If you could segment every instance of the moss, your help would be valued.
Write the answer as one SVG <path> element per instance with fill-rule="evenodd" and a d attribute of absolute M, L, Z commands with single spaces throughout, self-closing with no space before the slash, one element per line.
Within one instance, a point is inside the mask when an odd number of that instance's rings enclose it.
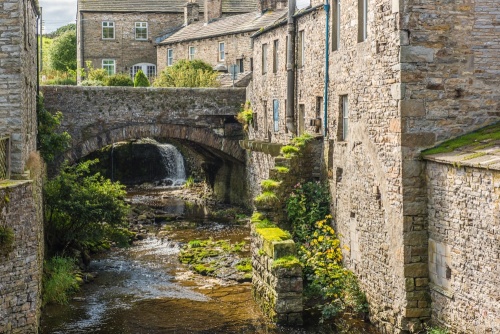
<path fill-rule="evenodd" d="M 281 166 L 277 166 L 273 168 L 275 169 L 273 170 L 275 170 L 280 174 L 286 174 L 290 172 L 288 171 L 290 171 L 288 167 Z"/>
<path fill-rule="evenodd" d="M 263 214 L 257 211 L 255 211 L 252 215 L 250 219 L 251 222 L 254 223 L 262 221 L 265 218 Z"/>
<path fill-rule="evenodd" d="M 6 255 L 10 253 L 13 250 L 14 246 L 15 237 L 13 228 L 8 227 L 0 226 L 0 255 Z"/>
<path fill-rule="evenodd" d="M 238 271 L 248 273 L 252 271 L 252 264 L 250 259 L 249 258 L 245 258 L 238 262 L 239 263 L 235 266 Z"/>
<path fill-rule="evenodd" d="M 305 133 L 301 135 L 292 139 L 292 142 L 296 147 L 301 148 L 305 146 L 307 142 L 308 142 L 314 138 L 311 134 Z"/>
<path fill-rule="evenodd" d="M 275 180 L 269 179 L 265 180 L 264 179 L 261 183 L 261 186 L 263 190 L 264 191 L 271 191 L 279 187 L 281 183 L 281 182 Z"/>
<path fill-rule="evenodd" d="M 470 160 L 481 157 L 487 154 L 484 152 L 477 152 L 472 154 L 471 154 L 462 159 L 462 161 L 469 160 Z"/>
<path fill-rule="evenodd" d="M 422 156 L 432 155 L 433 154 L 446 153 L 451 152 L 463 147 L 469 146 L 474 149 L 479 149 L 483 145 L 489 145 L 486 141 L 490 142 L 495 141 L 500 141 L 500 122 L 495 124 L 488 126 L 478 130 L 445 142 L 433 148 L 426 150 L 422 151 Z"/>
<path fill-rule="evenodd" d="M 255 226 L 256 226 L 257 229 L 271 228 L 275 228 L 278 227 L 274 223 L 267 219 L 263 219 L 262 221 L 257 222 Z"/>
<path fill-rule="evenodd" d="M 291 237 L 290 233 L 281 229 L 277 227 L 269 227 L 267 228 L 257 228 L 256 231 L 259 235 L 263 237 L 264 240 L 269 241 L 282 241 L 291 239 Z"/>
<path fill-rule="evenodd" d="M 255 198 L 256 203 L 261 204 L 272 204 L 278 201 L 278 197 L 273 192 L 269 191 L 265 191 L 259 195 Z"/>
<path fill-rule="evenodd" d="M 298 258 L 295 256 L 290 255 L 290 256 L 281 257 L 274 261 L 272 267 L 275 268 L 291 268 L 299 266 L 302 266 Z"/>
<path fill-rule="evenodd" d="M 207 276 L 212 274 L 214 273 L 216 269 L 210 266 L 209 266 L 202 264 L 198 264 L 193 266 L 193 270 L 197 273 L 201 275 Z"/>
<path fill-rule="evenodd" d="M 292 145 L 285 145 L 287 146 L 283 146 L 280 151 L 281 153 L 285 158 L 289 158 L 294 156 L 300 152 L 300 148 Z"/>

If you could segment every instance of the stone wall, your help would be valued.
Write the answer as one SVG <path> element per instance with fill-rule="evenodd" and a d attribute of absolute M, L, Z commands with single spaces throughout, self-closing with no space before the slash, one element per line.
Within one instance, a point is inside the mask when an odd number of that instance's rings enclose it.
<path fill-rule="evenodd" d="M 15 174 L 23 174 L 25 170 L 25 164 L 30 153 L 36 150 L 36 119 L 37 59 L 36 52 L 37 48 L 36 25 L 38 10 L 34 1 L 8 0 L 0 2 L 0 137 L 10 136 L 11 144 L 11 172 Z"/>
<path fill-rule="evenodd" d="M 279 324 L 286 325 L 302 325 L 303 321 L 302 316 L 303 307 L 302 298 L 303 286 L 302 269 L 299 263 L 291 265 L 280 266 L 275 260 L 288 256 L 295 256 L 296 252 L 293 240 L 277 241 L 269 241 L 252 226 L 252 242 L 251 246 L 253 275 L 252 280 L 253 287 L 252 288 L 253 295 L 259 305 L 265 314 L 273 321 Z"/>
<path fill-rule="evenodd" d="M 500 310 L 498 306 L 500 293 L 499 276 L 500 268 L 498 231 L 500 227 L 499 209 L 500 205 L 500 171 L 468 167 L 457 167 L 452 165 L 428 161 L 426 168 L 428 187 L 429 238 L 429 266 L 430 272 L 433 319 L 453 333 L 495 333 L 500 331 Z"/>
<path fill-rule="evenodd" d="M 244 33 L 226 35 L 210 38 L 202 39 L 186 42 L 182 42 L 170 44 L 162 44 L 157 46 L 158 72 L 160 72 L 167 67 L 167 49 L 173 49 L 173 59 L 174 63 L 179 60 L 184 59 L 189 59 L 189 47 L 195 47 L 195 59 L 203 60 L 214 67 L 218 65 L 224 65 L 228 70 L 230 65 L 237 64 L 237 60 L 242 59 L 245 72 L 250 70 L 251 62 L 250 58 L 252 56 L 250 35 L 249 31 Z M 225 60 L 221 63 L 218 58 L 218 54 L 219 42 L 225 42 Z"/>
<path fill-rule="evenodd" d="M 41 196 L 40 177 L 35 181 L 11 181 L 0 186 L 1 209 L 0 218 L 0 226 L 10 228 L 14 233 L 13 250 L 6 255 L 0 253 L 0 333 L 38 333 L 39 312 L 41 305 L 41 286 L 43 255 L 43 226 L 41 216 Z"/>
<path fill-rule="evenodd" d="M 93 68 L 102 68 L 102 59 L 114 59 L 116 63 L 116 73 L 122 73 L 129 74 L 131 66 L 140 63 L 150 63 L 156 65 L 157 61 L 155 43 L 155 39 L 170 29 L 180 26 L 184 23 L 184 15 L 181 11 L 178 13 L 111 13 L 89 12 L 80 12 L 78 20 L 78 64 L 80 68 L 85 68 L 85 61 L 92 61 Z M 148 22 L 148 40 L 135 40 L 135 22 Z M 115 28 L 115 38 L 108 40 L 102 38 L 102 21 L 110 21 L 114 22 Z"/>

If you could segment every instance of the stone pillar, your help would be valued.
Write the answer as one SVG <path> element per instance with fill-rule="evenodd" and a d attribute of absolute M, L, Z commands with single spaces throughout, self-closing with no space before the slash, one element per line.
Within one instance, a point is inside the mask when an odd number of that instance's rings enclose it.
<path fill-rule="evenodd" d="M 222 15 L 222 0 L 204 0 L 204 12 L 205 22 L 207 23 L 214 19 L 220 18 Z"/>
<path fill-rule="evenodd" d="M 199 4 L 193 0 L 188 0 L 190 1 L 186 3 L 184 7 L 184 25 L 186 26 L 194 22 L 199 20 Z"/>

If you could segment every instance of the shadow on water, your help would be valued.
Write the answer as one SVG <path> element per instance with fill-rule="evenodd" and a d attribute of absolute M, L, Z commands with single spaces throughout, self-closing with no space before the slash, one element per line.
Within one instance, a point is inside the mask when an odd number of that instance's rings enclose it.
<path fill-rule="evenodd" d="M 127 249 L 115 249 L 98 257 L 92 262 L 90 270 L 99 274 L 93 283 L 84 285 L 78 295 L 67 306 L 50 305 L 45 308 L 42 317 L 42 333 L 66 334 L 73 333 L 117 334 L 160 333 L 211 333 L 289 333 L 293 334 L 310 333 L 335 333 L 330 327 L 299 329 L 277 327 L 266 320 L 251 297 L 251 284 L 231 282 L 192 274 L 185 265 L 180 264 L 177 257 L 183 243 L 193 239 L 202 239 L 210 237 L 217 239 L 230 239 L 235 242 L 249 239 L 249 227 L 222 220 L 217 220 L 208 217 L 205 209 L 174 198 L 167 198 L 153 194 L 137 193 L 132 196 L 132 202 L 146 204 L 171 214 L 182 216 L 183 219 L 157 225 L 146 238 Z M 351 333 L 365 333 L 365 331 L 357 331 Z"/>

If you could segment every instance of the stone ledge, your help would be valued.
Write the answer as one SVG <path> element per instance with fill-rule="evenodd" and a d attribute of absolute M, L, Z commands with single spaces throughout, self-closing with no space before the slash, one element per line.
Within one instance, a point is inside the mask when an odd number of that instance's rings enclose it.
<path fill-rule="evenodd" d="M 271 156 L 276 157 L 280 155 L 280 151 L 282 146 L 281 144 L 264 142 L 260 141 L 246 140 L 240 140 L 239 143 L 242 148 L 247 150 L 266 153 L 266 154 L 270 154 Z"/>
<path fill-rule="evenodd" d="M 437 292 L 442 295 L 448 298 L 452 299 L 454 296 L 454 292 L 452 291 L 447 290 L 433 283 L 429 283 L 429 286 L 431 290 Z"/>

